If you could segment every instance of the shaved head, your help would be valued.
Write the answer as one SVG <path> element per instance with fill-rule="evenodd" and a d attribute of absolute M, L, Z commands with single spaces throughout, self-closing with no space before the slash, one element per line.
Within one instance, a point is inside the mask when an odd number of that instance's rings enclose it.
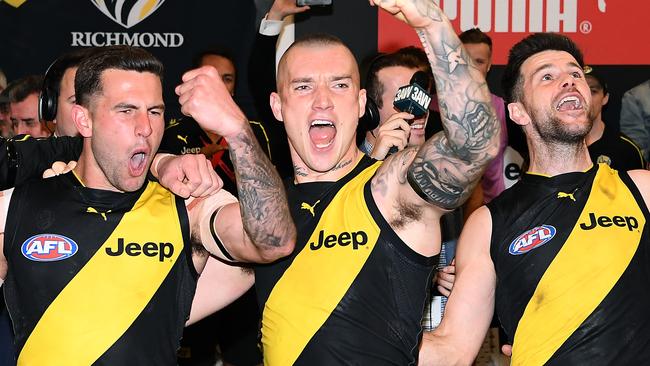
<path fill-rule="evenodd" d="M 276 80 L 276 85 L 278 92 L 282 83 L 286 78 L 287 74 L 287 60 L 291 55 L 293 50 L 297 48 L 316 48 L 330 46 L 332 47 L 337 46 L 345 48 L 356 66 L 355 69 L 356 75 L 352 75 L 354 80 L 358 83 L 360 83 L 360 78 L 356 61 L 356 59 L 353 54 L 341 39 L 332 35 L 321 33 L 317 33 L 308 35 L 297 40 L 288 48 L 281 58 L 278 65 L 278 70 Z"/>

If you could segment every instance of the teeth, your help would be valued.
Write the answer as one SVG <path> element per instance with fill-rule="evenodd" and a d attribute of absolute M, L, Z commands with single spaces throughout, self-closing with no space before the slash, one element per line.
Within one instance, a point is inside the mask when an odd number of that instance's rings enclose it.
<path fill-rule="evenodd" d="M 569 102 L 573 102 L 576 109 L 581 107 L 581 103 L 580 99 L 574 96 L 569 96 L 560 100 L 556 107 L 556 110 L 559 110 L 560 106 L 564 103 Z"/>
<path fill-rule="evenodd" d="M 325 120 L 313 120 L 311 124 L 312 127 L 332 127 L 334 126 L 332 122 Z"/>
<path fill-rule="evenodd" d="M 319 148 L 325 148 L 329 146 L 333 143 L 333 140 L 328 143 L 324 144 L 316 144 L 316 147 Z"/>
<path fill-rule="evenodd" d="M 415 129 L 420 129 L 424 128 L 424 124 L 414 124 L 410 126 L 412 127 L 410 128 Z"/>

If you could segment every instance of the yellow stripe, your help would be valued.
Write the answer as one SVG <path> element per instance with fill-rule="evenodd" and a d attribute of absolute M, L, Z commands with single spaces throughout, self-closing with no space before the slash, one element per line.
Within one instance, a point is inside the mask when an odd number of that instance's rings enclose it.
<path fill-rule="evenodd" d="M 567 240 L 544 274 L 525 310 L 516 331 L 513 347 L 512 365 L 523 365 L 528 366 L 543 365 L 596 308 L 610 291 L 626 269 L 637 249 L 645 223 L 645 219 L 632 194 L 619 178 L 617 173 L 604 164 L 600 164 L 589 198 L 576 224 Z M 631 230 L 626 226 L 621 227 L 614 225 L 607 227 L 597 226 L 590 230 L 580 229 L 580 223 L 591 223 L 589 213 L 595 213 L 596 217 L 605 216 L 612 218 L 616 216 L 637 218 L 638 228 Z M 612 251 L 612 243 L 616 243 L 616 249 Z"/>
<path fill-rule="evenodd" d="M 269 160 L 272 160 L 272 157 L 270 148 L 269 139 L 264 126 L 263 127 L 262 123 L 255 121 L 249 121 L 250 124 L 254 124 L 259 126 L 261 129 L 265 139 L 265 142 L 266 150 L 268 153 Z"/>
<path fill-rule="evenodd" d="M 165 278 L 183 250 L 182 234 L 173 196 L 157 184 L 151 182 L 131 211 L 125 215 L 110 237 L 49 306 L 28 339 L 19 356 L 18 365 L 89 365 L 96 361 L 131 325 L 148 303 Z M 120 255 L 113 257 L 106 254 L 107 246 L 115 250 L 118 237 L 123 237 L 126 243 L 168 242 L 173 244 L 174 250 L 172 256 L 161 262 L 158 257 Z M 80 248 L 85 243 L 79 242 Z"/>
<path fill-rule="evenodd" d="M 380 163 L 376 164 L 365 170 L 341 189 L 325 210 L 317 226 L 305 247 L 297 256 L 273 289 L 264 309 L 262 329 L 262 340 L 264 352 L 264 365 L 271 366 L 293 364 L 309 341 L 327 319 L 343 297 L 360 271 L 373 249 L 379 235 L 379 228 L 370 214 L 363 198 L 363 186 L 372 176 Z M 334 235 L 338 237 L 340 233 L 364 231 L 368 238 L 367 243 L 356 250 L 349 244 L 345 246 L 335 245 L 331 248 L 310 249 L 310 243 L 318 243 L 320 230 L 324 230 L 325 236 Z M 358 215 L 345 214 L 345 211 L 358 213 Z"/>
<path fill-rule="evenodd" d="M 6 3 L 16 8 L 20 7 L 22 5 L 27 1 L 25 0 L 5 0 Z"/>
<path fill-rule="evenodd" d="M 141 20 L 148 16 L 151 11 L 152 8 L 158 4 L 159 0 L 149 0 L 142 8 L 139 17 L 140 21 Z"/>
<path fill-rule="evenodd" d="M 635 142 L 623 136 L 619 136 L 621 139 L 627 142 L 632 145 L 633 148 L 635 149 L 639 156 L 642 167 L 644 163 L 644 161 L 643 154 Z"/>

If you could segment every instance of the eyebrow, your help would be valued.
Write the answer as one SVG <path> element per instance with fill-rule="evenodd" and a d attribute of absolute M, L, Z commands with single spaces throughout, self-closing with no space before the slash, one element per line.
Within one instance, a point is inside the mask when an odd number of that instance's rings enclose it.
<path fill-rule="evenodd" d="M 147 108 L 147 110 L 160 109 L 164 111 L 165 109 L 165 105 L 163 104 L 157 104 L 159 105 L 155 105 Z"/>
<path fill-rule="evenodd" d="M 135 105 L 127 103 L 119 103 L 112 108 L 113 109 L 140 109 Z"/>
<path fill-rule="evenodd" d="M 311 77 L 302 77 L 300 78 L 296 78 L 291 80 L 290 83 L 292 84 L 296 83 L 313 82 L 315 78 Z M 338 76 L 333 76 L 328 79 L 328 81 L 337 81 L 349 79 L 353 79 L 351 75 L 336 75 Z"/>
<path fill-rule="evenodd" d="M 133 109 L 137 110 L 141 108 L 133 104 L 127 103 L 119 103 L 112 108 L 115 109 Z M 147 110 L 160 109 L 164 110 L 166 105 L 162 104 L 158 104 L 150 107 L 147 107 Z"/>

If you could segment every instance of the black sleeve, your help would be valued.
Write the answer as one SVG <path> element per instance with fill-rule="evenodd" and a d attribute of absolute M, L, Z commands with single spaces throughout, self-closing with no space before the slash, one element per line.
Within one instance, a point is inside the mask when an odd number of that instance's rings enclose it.
<path fill-rule="evenodd" d="M 263 121 L 274 121 L 275 119 L 272 113 L 269 103 L 269 95 L 276 89 L 275 78 L 275 66 L 276 44 L 279 36 L 265 36 L 257 32 L 251 52 L 248 65 L 248 73 L 249 89 L 253 97 L 254 104 L 258 114 L 258 118 Z"/>
<path fill-rule="evenodd" d="M 0 138 L 0 189 L 6 189 L 20 185 L 29 179 L 41 177 L 44 171 L 50 167 L 54 161 L 66 161 L 77 160 L 80 155 L 82 148 L 82 141 L 81 137 L 54 137 L 42 139 L 37 139 L 26 136 L 17 136 L 11 139 Z"/>

